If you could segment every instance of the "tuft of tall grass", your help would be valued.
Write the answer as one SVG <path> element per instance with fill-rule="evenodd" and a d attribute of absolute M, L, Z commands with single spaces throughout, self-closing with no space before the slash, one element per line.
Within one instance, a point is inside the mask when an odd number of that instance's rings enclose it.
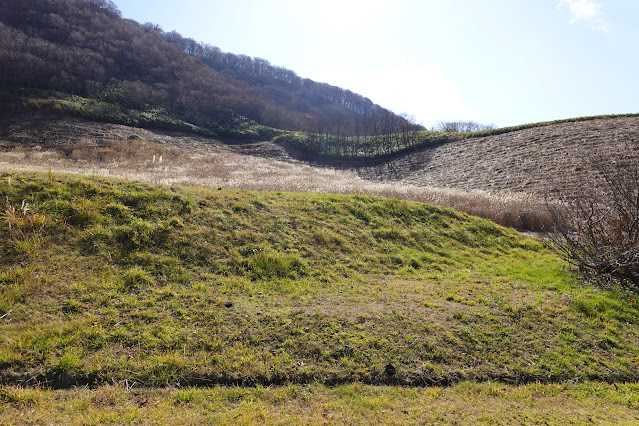
<path fill-rule="evenodd" d="M 26 199 L 22 201 L 21 206 L 17 208 L 7 200 L 4 215 L 8 224 L 11 246 L 15 254 L 22 255 L 33 256 L 39 252 L 43 243 L 42 231 L 49 221 L 46 215 L 32 210 Z"/>
<path fill-rule="evenodd" d="M 128 291 L 146 287 L 149 287 L 153 285 L 153 278 L 148 272 L 141 268 L 136 266 L 126 271 L 123 275 L 122 279 L 123 289 Z"/>
<path fill-rule="evenodd" d="M 41 399 L 41 392 L 39 388 L 30 388 L 2 385 L 0 388 L 0 403 L 10 404 L 15 407 L 33 406 L 38 404 Z M 0 413 L 4 410 L 0 409 Z"/>
<path fill-rule="evenodd" d="M 15 230 L 19 232 L 26 230 L 31 230 L 44 227 L 47 222 L 47 218 L 46 215 L 32 211 L 26 199 L 22 201 L 20 208 L 16 209 L 16 207 L 10 203 L 8 199 L 6 200 L 5 215 L 8 221 L 9 230 Z"/>

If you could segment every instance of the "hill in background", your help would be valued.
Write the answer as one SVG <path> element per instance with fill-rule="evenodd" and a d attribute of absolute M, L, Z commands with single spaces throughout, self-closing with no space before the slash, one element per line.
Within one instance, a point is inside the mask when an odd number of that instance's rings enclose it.
<path fill-rule="evenodd" d="M 299 77 L 292 71 L 272 65 L 266 60 L 222 52 L 217 48 L 186 39 L 174 32 L 166 33 L 156 26 L 123 19 L 115 6 L 107 0 L 35 0 L 26 2 L 19 0 L 2 0 L 0 6 L 0 90 L 11 92 L 3 96 L 10 107 L 21 104 L 80 113 L 90 118 L 135 125 L 189 130 L 211 135 L 239 139 L 270 138 L 284 130 L 303 130 L 344 134 L 372 135 L 393 133 L 405 129 L 416 130 L 420 127 L 350 91 Z M 34 104 L 23 101 L 34 98 L 40 100 Z M 33 89 L 52 91 L 33 93 Z"/>
<path fill-rule="evenodd" d="M 0 120 L 0 163 L 4 169 L 49 171 L 114 176 L 158 183 L 266 190 L 347 193 L 359 193 L 407 199 L 444 205 L 518 229 L 540 231 L 553 226 L 545 205 L 545 197 L 552 199 L 559 194 L 568 195 L 581 185 L 596 187 L 601 183 L 590 160 L 600 154 L 619 154 L 617 160 L 636 156 L 637 135 L 639 131 L 639 118 L 635 116 L 587 119 L 514 130 L 507 133 L 458 140 L 414 150 L 389 158 L 356 161 L 335 159 L 323 164 L 305 160 L 307 154 L 283 141 L 243 144 L 227 144 L 215 139 L 181 133 L 146 130 L 126 126 L 72 119 L 44 113 L 14 113 L 4 113 Z M 618 161 L 610 167 L 620 167 Z"/>
<path fill-rule="evenodd" d="M 603 154 L 603 160 L 617 162 L 610 167 L 621 167 L 621 160 L 637 157 L 639 144 L 639 115 L 583 119 L 558 123 L 553 123 L 492 135 L 483 136 L 480 131 L 476 137 L 453 141 L 408 152 L 372 165 L 357 168 L 359 175 L 366 179 L 420 186 L 446 187 L 464 190 L 483 190 L 493 192 L 508 191 L 553 197 L 558 193 L 569 194 L 581 185 L 600 185 L 599 178 L 593 168 L 592 160 Z"/>

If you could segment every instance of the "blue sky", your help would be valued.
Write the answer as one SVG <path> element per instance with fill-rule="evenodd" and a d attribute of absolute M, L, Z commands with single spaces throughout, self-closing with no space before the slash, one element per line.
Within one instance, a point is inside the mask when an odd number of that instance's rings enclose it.
<path fill-rule="evenodd" d="M 166 31 L 174 31 L 229 52 L 262 58 L 296 72 L 300 76 L 350 89 L 395 112 L 414 115 L 417 121 L 429 127 L 438 120 L 471 120 L 503 126 L 590 115 L 639 112 L 639 0 L 238 0 L 113 0 L 125 18 L 158 24 Z"/>

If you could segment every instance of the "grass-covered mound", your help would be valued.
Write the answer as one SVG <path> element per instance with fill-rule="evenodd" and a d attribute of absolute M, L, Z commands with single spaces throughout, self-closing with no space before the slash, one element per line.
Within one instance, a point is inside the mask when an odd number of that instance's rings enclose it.
<path fill-rule="evenodd" d="M 496 380 L 513 383 L 596 380 L 615 382 L 638 380 L 639 342 L 639 309 L 633 296 L 604 292 L 577 283 L 562 263 L 537 242 L 493 223 L 427 204 L 371 197 L 260 192 L 156 186 L 104 179 L 0 173 L 0 197 L 7 202 L 0 227 L 0 380 L 5 384 L 62 386 L 122 382 L 133 386 L 298 383 L 448 384 L 463 380 Z"/>

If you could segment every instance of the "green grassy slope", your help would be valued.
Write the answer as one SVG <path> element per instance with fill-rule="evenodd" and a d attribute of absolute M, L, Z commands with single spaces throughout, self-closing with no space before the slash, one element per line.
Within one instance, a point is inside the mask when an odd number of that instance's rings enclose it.
<path fill-rule="evenodd" d="M 600 291 L 577 283 L 564 264 L 535 241 L 484 220 L 425 204 L 372 197 L 258 192 L 155 186 L 101 179 L 0 173 L 0 197 L 8 203 L 0 224 L 0 381 L 6 384 L 63 386 L 126 381 L 137 386 L 300 383 L 447 384 L 463 380 L 497 380 L 514 383 L 596 380 L 615 382 L 637 380 L 639 355 L 639 309 L 633 296 Z"/>

